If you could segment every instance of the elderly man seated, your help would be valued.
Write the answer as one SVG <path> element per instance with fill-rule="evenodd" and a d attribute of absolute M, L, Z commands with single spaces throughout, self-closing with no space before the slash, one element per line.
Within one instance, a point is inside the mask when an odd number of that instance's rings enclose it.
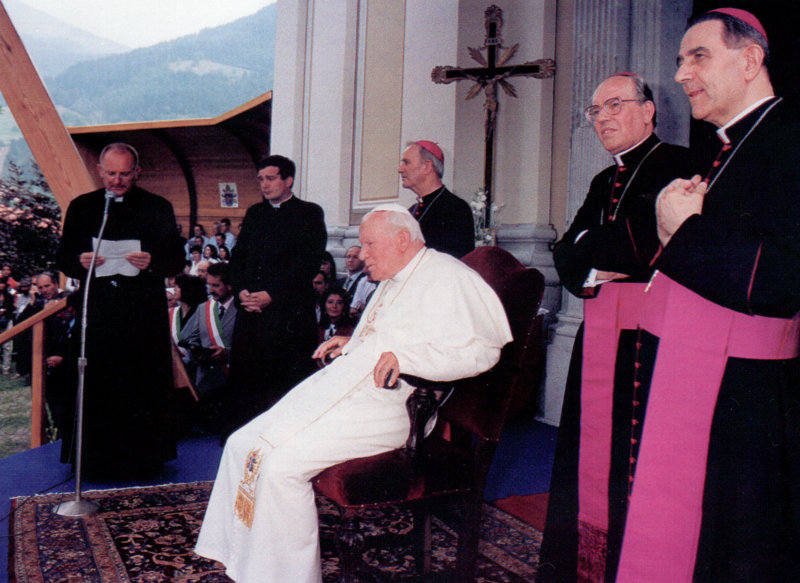
<path fill-rule="evenodd" d="M 410 428 L 404 402 L 414 389 L 398 377 L 401 373 L 441 381 L 470 377 L 490 369 L 499 359 L 502 346 L 512 339 L 502 303 L 479 275 L 451 256 L 426 248 L 418 223 L 399 204 L 381 205 L 366 215 L 360 228 L 361 256 L 372 279 L 380 283 L 351 338 L 333 337 L 315 351 L 314 358 L 338 357 L 333 363 L 299 384 L 276 405 L 235 432 L 227 442 L 196 548 L 197 554 L 223 562 L 228 576 L 238 582 L 281 583 L 319 583 L 321 579 L 318 521 L 311 479 L 325 468 L 350 459 L 381 453 L 402 446 Z M 394 390 L 384 388 L 399 383 Z"/>

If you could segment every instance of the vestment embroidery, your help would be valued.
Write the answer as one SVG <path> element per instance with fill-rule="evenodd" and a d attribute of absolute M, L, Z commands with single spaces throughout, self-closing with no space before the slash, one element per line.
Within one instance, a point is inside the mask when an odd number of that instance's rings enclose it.
<path fill-rule="evenodd" d="M 367 306 L 368 311 L 362 318 L 366 323 L 359 333 L 359 337 L 363 339 L 370 334 L 375 331 L 374 323 L 378 315 L 383 308 L 386 294 L 390 283 L 387 281 L 379 288 L 380 292 L 378 298 L 373 298 Z M 427 252 L 427 247 L 420 255 L 412 269 L 401 285 L 399 290 L 393 296 L 387 307 L 392 305 L 397 298 L 402 292 L 406 284 L 415 272 Z"/>
<path fill-rule="evenodd" d="M 256 486 L 263 455 L 258 447 L 250 451 L 247 455 L 244 470 L 244 475 L 239 484 L 236 498 L 234 506 L 234 511 L 235 515 L 248 529 L 252 528 L 254 518 Z"/>

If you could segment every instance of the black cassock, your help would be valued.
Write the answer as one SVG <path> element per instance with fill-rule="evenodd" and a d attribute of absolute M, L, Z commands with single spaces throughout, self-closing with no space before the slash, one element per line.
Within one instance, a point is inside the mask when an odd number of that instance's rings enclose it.
<path fill-rule="evenodd" d="M 712 421 L 703 502 L 703 512 L 695 571 L 695 582 L 800 582 L 800 375 L 798 359 L 776 360 L 729 358 L 720 387 Z M 733 148 L 722 159 L 721 171 L 704 198 L 702 214 L 689 217 L 674 235 L 654 265 L 666 275 L 706 299 L 740 313 L 789 319 L 800 311 L 800 127 L 796 105 L 773 99 L 754 110 L 726 131 Z M 719 150 L 721 143 L 714 135 L 698 156 L 706 159 Z M 702 323 L 698 323 L 698 335 L 703 333 Z"/>
<path fill-rule="evenodd" d="M 87 474 L 106 475 L 150 470 L 176 455 L 175 440 L 167 420 L 167 396 L 173 385 L 170 341 L 164 278 L 182 271 L 184 260 L 172 205 L 163 198 L 134 186 L 119 202 L 111 201 L 103 239 L 112 240 L 134 239 L 141 241 L 141 250 L 151 253 L 150 266 L 134 277 L 119 275 L 95 278 L 90 283 L 86 353 L 83 460 Z M 68 276 L 80 279 L 83 291 L 88 273 L 79 263 L 80 254 L 92 250 L 92 238 L 97 236 L 101 225 L 105 200 L 105 190 L 100 190 L 80 196 L 72 201 L 65 216 L 63 232 L 57 258 L 57 267 Z M 73 448 L 72 433 L 63 436 L 62 457 L 70 456 Z M 80 338 L 79 330 L 72 335 L 76 343 Z"/>
<path fill-rule="evenodd" d="M 419 202 L 408 209 L 417 218 L 426 241 L 426 246 L 435 250 L 447 253 L 459 259 L 475 248 L 474 223 L 471 210 L 467 202 L 442 187 L 441 192 L 432 194 L 423 198 L 422 208 L 418 210 Z"/>
<path fill-rule="evenodd" d="M 314 292 L 311 282 L 319 269 L 328 237 L 321 206 L 292 197 L 276 208 L 264 200 L 248 208 L 230 263 L 232 286 L 238 305 L 241 290 L 268 292 L 273 300 L 262 312 L 248 312 L 239 305 L 232 339 L 228 395 L 224 400 L 224 432 L 229 432 L 267 409 L 296 384 L 317 368 L 310 357 L 317 344 L 317 329 Z"/>
<path fill-rule="evenodd" d="M 659 191 L 675 177 L 690 177 L 696 168 L 686 148 L 664 143 L 654 134 L 634 149 L 622 155 L 623 166 L 612 165 L 594 177 L 584 202 L 564 236 L 554 245 L 554 260 L 561 282 L 572 294 L 591 302 L 597 288 L 584 289 L 583 285 L 592 268 L 629 274 L 625 282 L 646 282 L 654 271 L 650 262 L 660 246 L 657 235 L 654 200 Z M 576 581 L 578 542 L 578 461 L 580 430 L 581 377 L 583 356 L 583 325 L 576 337 L 570 365 L 561 418 L 557 448 L 550 488 L 549 507 L 537 581 L 557 583 Z M 632 385 L 619 378 L 614 390 L 614 420 L 621 430 L 613 433 L 611 476 L 609 480 L 609 526 L 608 543 L 611 580 L 619 550 L 627 506 L 627 467 L 630 433 L 632 390 Z M 621 330 L 618 348 L 618 361 L 633 362 L 636 342 L 635 330 Z"/>

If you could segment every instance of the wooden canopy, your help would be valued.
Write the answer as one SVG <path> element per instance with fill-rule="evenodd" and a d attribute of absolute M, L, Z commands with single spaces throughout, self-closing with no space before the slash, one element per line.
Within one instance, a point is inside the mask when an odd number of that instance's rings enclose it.
<path fill-rule="evenodd" d="M 87 168 L 95 169 L 100 151 L 106 144 L 117 141 L 129 143 L 139 151 L 143 172 L 138 184 L 144 188 L 165 197 L 172 202 L 178 220 L 188 236 L 190 226 L 200 222 L 210 232 L 211 223 L 225 217 L 230 218 L 234 229 L 249 206 L 262 199 L 256 179 L 255 163 L 269 152 L 272 92 L 268 92 L 217 118 L 117 124 L 97 126 L 70 127 L 68 130 Z M 238 194 L 237 207 L 224 206 L 221 191 L 233 192 Z M 100 186 L 99 177 L 95 177 L 96 187 Z"/>

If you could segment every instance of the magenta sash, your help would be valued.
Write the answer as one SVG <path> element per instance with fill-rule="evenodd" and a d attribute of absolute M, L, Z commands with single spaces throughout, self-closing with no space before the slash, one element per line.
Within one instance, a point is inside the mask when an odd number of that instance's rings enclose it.
<path fill-rule="evenodd" d="M 615 365 L 620 331 L 624 329 L 636 329 L 640 310 L 643 303 L 645 284 L 627 283 L 606 283 L 599 289 L 596 297 L 584 302 L 584 331 L 581 385 L 581 410 L 578 485 L 579 504 L 578 515 L 580 533 L 579 540 L 579 569 L 585 580 L 593 580 L 592 572 L 602 580 L 605 567 L 605 537 L 608 527 L 608 480 L 610 467 L 612 411 Z"/>
<path fill-rule="evenodd" d="M 646 297 L 639 327 L 659 337 L 658 352 L 651 384 L 634 486 L 629 507 L 617 579 L 617 583 L 678 583 L 692 580 L 702 517 L 702 504 L 710 431 L 720 385 L 728 358 L 769 359 L 786 359 L 798 356 L 798 318 L 784 319 L 745 315 L 722 307 L 701 297 L 662 274 L 657 274 Z"/>

